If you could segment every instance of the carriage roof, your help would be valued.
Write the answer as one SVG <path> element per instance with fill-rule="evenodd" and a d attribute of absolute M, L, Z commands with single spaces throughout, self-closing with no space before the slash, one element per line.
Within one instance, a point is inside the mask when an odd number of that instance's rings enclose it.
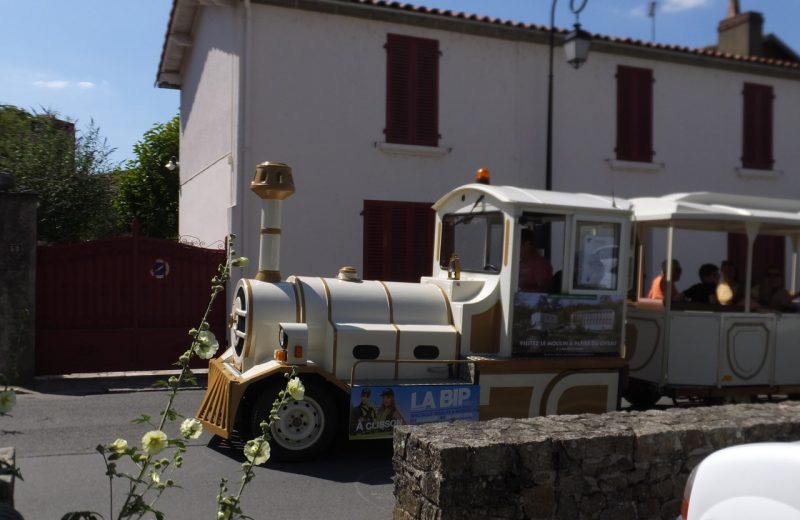
<path fill-rule="evenodd" d="M 678 228 L 735 232 L 742 232 L 746 222 L 759 223 L 759 233 L 781 235 L 800 233 L 800 202 L 794 200 L 708 192 L 670 194 L 660 197 L 647 197 L 630 199 L 635 221 L 657 225 L 673 225 Z"/>

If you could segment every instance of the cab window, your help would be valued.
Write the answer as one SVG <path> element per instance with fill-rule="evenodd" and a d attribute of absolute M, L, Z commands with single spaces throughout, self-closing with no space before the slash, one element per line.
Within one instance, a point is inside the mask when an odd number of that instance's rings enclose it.
<path fill-rule="evenodd" d="M 620 244 L 620 224 L 615 223 L 584 221 L 577 221 L 575 229 L 575 268 L 573 274 L 573 288 L 583 290 L 616 290 L 618 285 L 619 248 Z"/>
<path fill-rule="evenodd" d="M 451 256 L 455 254 L 459 256 L 462 271 L 483 272 L 496 274 L 500 272 L 502 261 L 503 237 L 503 217 L 501 213 L 449 214 L 443 217 L 440 264 L 443 269 L 448 267 Z"/>

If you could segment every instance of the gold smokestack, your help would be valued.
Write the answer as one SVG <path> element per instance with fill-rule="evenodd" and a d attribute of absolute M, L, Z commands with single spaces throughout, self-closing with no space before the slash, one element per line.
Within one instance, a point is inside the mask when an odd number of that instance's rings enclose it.
<path fill-rule="evenodd" d="M 256 275 L 257 280 L 268 282 L 278 282 L 282 279 L 279 268 L 280 252 L 281 219 L 282 201 L 294 194 L 295 190 L 293 182 L 292 171 L 288 165 L 281 163 L 265 162 L 257 165 L 255 175 L 251 185 L 251 190 L 257 194 L 262 200 L 260 239 L 259 269 Z"/>

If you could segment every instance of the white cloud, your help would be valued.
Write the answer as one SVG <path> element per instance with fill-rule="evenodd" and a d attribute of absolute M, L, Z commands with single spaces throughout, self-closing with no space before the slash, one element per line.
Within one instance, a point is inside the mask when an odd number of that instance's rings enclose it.
<path fill-rule="evenodd" d="M 712 0 L 657 0 L 656 5 L 657 12 L 670 13 L 676 13 L 686 11 L 697 8 L 705 7 L 711 5 Z M 645 18 L 649 17 L 650 4 L 650 0 L 640 0 L 640 4 L 627 11 L 627 15 L 634 18 Z"/>
<path fill-rule="evenodd" d="M 709 0 L 666 0 L 662 3 L 659 3 L 659 9 L 666 13 L 678 12 L 707 6 L 712 2 Z"/>
<path fill-rule="evenodd" d="M 77 88 L 83 90 L 92 89 L 96 88 L 96 84 L 90 81 L 79 81 L 75 82 L 64 80 L 50 80 L 48 81 L 42 80 L 33 81 L 33 85 L 40 88 L 55 89 L 60 90 L 70 88 Z"/>
<path fill-rule="evenodd" d="M 61 89 L 65 88 L 69 86 L 69 82 L 61 80 L 53 80 L 49 81 L 35 81 L 34 86 L 43 88 L 54 89 Z"/>

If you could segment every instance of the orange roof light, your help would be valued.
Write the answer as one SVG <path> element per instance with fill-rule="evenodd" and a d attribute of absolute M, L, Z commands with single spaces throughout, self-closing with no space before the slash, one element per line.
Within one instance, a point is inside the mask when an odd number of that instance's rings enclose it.
<path fill-rule="evenodd" d="M 476 172 L 475 182 L 483 184 L 490 184 L 491 178 L 490 171 L 486 168 L 481 168 Z"/>

